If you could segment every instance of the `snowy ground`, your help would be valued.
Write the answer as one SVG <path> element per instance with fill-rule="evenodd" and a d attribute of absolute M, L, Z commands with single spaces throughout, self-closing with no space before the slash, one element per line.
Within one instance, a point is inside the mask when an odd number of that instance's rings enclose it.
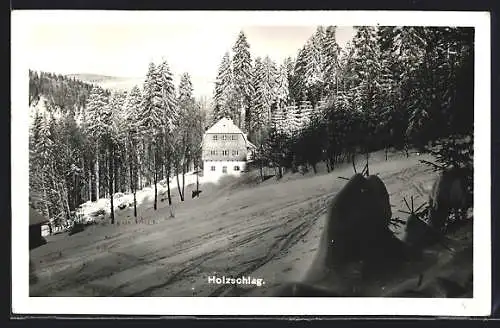
<path fill-rule="evenodd" d="M 349 163 L 328 174 L 287 174 L 280 182 L 272 178 L 259 184 L 257 172 L 238 179 L 230 177 L 218 185 L 202 184 L 200 198 L 191 199 L 191 191 L 196 185 L 186 187 L 186 202 L 180 203 L 176 186 L 172 191 L 175 217 L 171 217 L 167 199 L 159 204 L 159 210 L 153 211 L 153 190 L 142 190 L 139 209 L 140 223 L 135 223 L 132 207 L 116 211 L 117 225 L 92 225 L 84 231 L 68 237 L 66 233 L 47 237 L 48 243 L 30 252 L 31 270 L 37 281 L 30 284 L 30 296 L 232 296 L 245 294 L 252 286 L 241 286 L 208 284 L 209 275 L 262 278 L 266 285 L 252 288 L 262 295 L 266 295 L 267 287 L 300 279 L 314 257 L 324 222 L 327 202 L 347 183 L 338 176 L 351 177 L 354 171 Z M 391 154 L 387 162 L 382 153 L 373 154 L 370 160 L 370 173 L 379 175 L 388 187 L 394 216 L 403 217 L 397 209 L 405 210 L 403 197 L 413 195 L 416 207 L 427 200 L 427 195 L 436 174 L 417 161 L 428 157 L 412 155 L 408 159 L 401 154 Z M 452 252 L 442 248 L 429 251 L 439 255 L 429 264 L 422 264 L 409 271 L 434 270 L 433 277 L 443 271 L 447 278 L 452 274 L 457 275 L 456 266 L 464 269 L 458 280 L 465 281 L 472 270 L 472 258 L 464 257 L 457 260 Z M 471 247 L 471 227 L 453 241 L 453 252 L 467 252 Z M 395 275 L 392 284 L 387 288 L 402 288 L 418 275 L 421 271 Z M 358 168 L 362 168 L 363 160 L 360 155 Z"/>

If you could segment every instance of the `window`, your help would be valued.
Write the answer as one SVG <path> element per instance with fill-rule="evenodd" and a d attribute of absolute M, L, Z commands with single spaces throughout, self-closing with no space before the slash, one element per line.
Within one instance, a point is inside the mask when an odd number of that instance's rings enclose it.
<path fill-rule="evenodd" d="M 233 134 L 231 137 L 232 140 L 237 140 L 237 136 Z"/>
<path fill-rule="evenodd" d="M 226 140 L 227 136 L 226 138 L 226 135 L 223 135 L 222 138 L 222 140 Z"/>
<path fill-rule="evenodd" d="M 239 152 L 238 150 L 233 150 L 232 153 L 233 156 L 238 156 Z"/>
<path fill-rule="evenodd" d="M 223 166 L 222 169 L 222 173 L 227 173 L 227 166 Z"/>
<path fill-rule="evenodd" d="M 212 139 L 213 137 L 213 141 L 217 141 L 217 135 L 213 135 Z"/>
<path fill-rule="evenodd" d="M 227 150 L 223 150 L 223 151 L 222 155 L 225 156 L 229 156 L 229 151 Z"/>
<path fill-rule="evenodd" d="M 215 166 L 211 166 L 211 171 L 216 171 L 216 167 Z"/>
<path fill-rule="evenodd" d="M 240 167 L 238 166 L 234 166 L 234 171 L 240 171 Z"/>
<path fill-rule="evenodd" d="M 215 150 L 211 150 L 210 153 L 212 155 L 217 155 L 217 151 Z"/>

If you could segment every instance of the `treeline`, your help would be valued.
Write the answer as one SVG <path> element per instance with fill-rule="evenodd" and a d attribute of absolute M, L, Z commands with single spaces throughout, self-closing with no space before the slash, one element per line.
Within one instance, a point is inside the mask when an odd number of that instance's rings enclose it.
<path fill-rule="evenodd" d="M 411 145 L 423 150 L 432 143 L 447 138 L 461 140 L 468 136 L 470 153 L 472 148 L 474 85 L 474 32 L 473 28 L 435 27 L 357 27 L 353 40 L 343 49 L 336 43 L 336 28 L 320 26 L 300 50 L 295 59 L 288 58 L 278 67 L 267 57 L 263 60 L 256 58 L 252 65 L 248 65 L 250 55 L 241 56 L 250 50 L 242 32 L 233 49 L 232 66 L 228 65 L 230 58 L 226 53 L 217 80 L 214 118 L 223 115 L 236 116 L 244 112 L 247 121 L 244 127 L 260 147 L 261 158 L 280 167 L 295 167 L 302 164 L 314 166 L 321 160 L 326 161 L 330 170 L 340 161 L 351 159 L 354 154 L 392 147 L 404 149 Z M 314 110 L 301 113 L 303 106 L 285 106 L 299 105 L 305 101 L 311 102 Z M 296 130 L 291 122 L 299 117 L 306 123 L 302 129 Z M 239 90 L 250 90 L 250 102 L 246 103 Z M 227 99 L 238 99 L 240 107 L 232 107 Z M 246 89 L 239 87 L 246 76 Z M 237 108 L 236 112 L 231 112 L 231 108 Z M 327 105 L 318 106 L 321 101 Z"/>
<path fill-rule="evenodd" d="M 154 209 L 158 200 L 157 184 L 165 178 L 168 189 L 168 202 L 172 203 L 169 176 L 182 175 L 181 181 L 177 178 L 177 187 L 181 200 L 184 200 L 184 174 L 190 169 L 199 165 L 201 154 L 200 146 L 204 129 L 204 115 L 199 103 L 194 99 L 191 78 L 187 72 L 182 75 L 179 86 L 174 85 L 172 73 L 167 62 L 163 61 L 158 66 L 151 62 L 142 88 L 136 86 L 129 92 L 112 92 L 93 85 L 81 111 L 76 114 L 70 102 L 63 106 L 62 116 L 55 116 L 54 111 L 59 105 L 49 101 L 47 112 L 36 112 L 30 131 L 30 192 L 33 204 L 56 224 L 72 217 L 73 210 L 81 203 L 107 197 L 111 200 L 111 223 L 114 223 L 114 207 L 112 195 L 117 192 L 131 192 L 134 196 L 134 216 L 138 216 L 135 201 L 135 192 L 147 185 L 154 185 L 155 191 Z M 56 75 L 43 74 L 30 74 L 31 79 L 41 75 L 48 77 L 49 85 L 58 85 Z M 39 93 L 48 98 L 54 97 L 51 91 L 61 89 L 45 89 Z M 30 87 L 37 84 L 30 80 Z"/>
<path fill-rule="evenodd" d="M 41 96 L 43 95 L 51 106 L 66 110 L 71 110 L 77 112 L 83 109 L 92 89 L 93 85 L 81 81 L 74 78 L 70 78 L 63 75 L 29 70 L 29 106 L 35 105 L 39 101 Z"/>

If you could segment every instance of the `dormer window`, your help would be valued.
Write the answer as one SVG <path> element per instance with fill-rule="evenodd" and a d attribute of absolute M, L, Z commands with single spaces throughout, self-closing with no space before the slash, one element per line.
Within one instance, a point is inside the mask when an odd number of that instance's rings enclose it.
<path fill-rule="evenodd" d="M 238 156 L 239 155 L 239 151 L 237 150 L 233 150 L 232 153 L 233 156 Z"/>
<path fill-rule="evenodd" d="M 210 154 L 213 155 L 217 155 L 217 151 L 215 150 L 211 150 Z"/>
<path fill-rule="evenodd" d="M 223 150 L 223 154 L 221 155 L 225 156 L 229 156 L 229 151 L 227 150 Z"/>
<path fill-rule="evenodd" d="M 213 141 L 217 141 L 218 137 L 217 139 L 217 135 L 213 135 L 213 138 L 212 136 Z"/>

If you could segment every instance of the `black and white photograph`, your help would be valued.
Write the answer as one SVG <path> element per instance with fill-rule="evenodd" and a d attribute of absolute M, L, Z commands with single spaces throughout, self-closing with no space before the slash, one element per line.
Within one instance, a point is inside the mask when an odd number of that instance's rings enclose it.
<path fill-rule="evenodd" d="M 14 11 L 12 15 L 12 86 L 13 304 L 31 313 L 134 314 L 327 314 L 488 315 L 490 308 L 490 141 L 489 14 L 451 12 L 227 12 Z"/>

